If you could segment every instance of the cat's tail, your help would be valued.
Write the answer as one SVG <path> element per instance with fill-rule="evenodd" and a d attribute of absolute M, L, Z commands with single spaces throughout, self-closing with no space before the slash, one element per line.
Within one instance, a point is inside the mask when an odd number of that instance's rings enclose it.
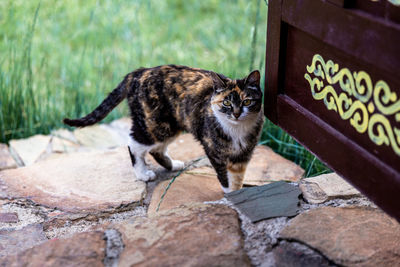
<path fill-rule="evenodd" d="M 92 125 L 100 121 L 106 117 L 127 95 L 129 86 L 131 82 L 132 78 L 132 74 L 128 74 L 124 79 L 103 101 L 98 107 L 89 114 L 84 117 L 77 119 L 72 119 L 66 118 L 62 121 L 66 124 L 70 126 L 81 127 Z"/>

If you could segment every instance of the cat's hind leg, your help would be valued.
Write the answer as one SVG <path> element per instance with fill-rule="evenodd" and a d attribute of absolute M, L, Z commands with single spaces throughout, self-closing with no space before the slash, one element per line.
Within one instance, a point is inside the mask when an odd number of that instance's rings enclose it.
<path fill-rule="evenodd" d="M 128 147 L 135 175 L 138 180 L 146 181 L 153 180 L 156 176 L 154 172 L 155 171 L 149 170 L 144 158 L 147 152 L 148 152 L 156 146 L 154 145 L 147 145 L 141 144 L 133 140 L 131 140 Z"/>
<path fill-rule="evenodd" d="M 183 169 L 185 165 L 184 162 L 177 160 L 172 159 L 168 154 L 167 150 L 167 146 L 171 143 L 173 139 L 172 139 L 167 142 L 166 142 L 159 144 L 153 148 L 150 152 L 150 153 L 157 162 L 162 166 L 168 170 L 176 171 L 179 170 Z"/>

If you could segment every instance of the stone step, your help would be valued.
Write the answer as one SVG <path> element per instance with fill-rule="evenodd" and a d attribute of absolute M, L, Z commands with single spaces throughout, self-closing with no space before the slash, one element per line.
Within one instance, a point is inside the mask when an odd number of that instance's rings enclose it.
<path fill-rule="evenodd" d="M 334 172 L 329 174 L 325 174 L 318 176 L 309 178 L 305 178 L 301 180 L 300 186 L 303 196 L 307 202 L 313 204 L 317 204 L 325 202 L 332 199 L 338 198 L 345 199 L 345 198 L 360 197 L 361 193 L 342 178 Z"/>
<path fill-rule="evenodd" d="M 127 147 L 122 147 L 115 150 L 107 151 L 81 152 L 61 155 L 56 158 L 45 160 L 29 166 L 0 172 L 0 184 L 4 185 L 0 191 L 0 195 L 12 198 L 27 198 L 37 203 L 48 207 L 57 208 L 64 211 L 79 212 L 111 210 L 120 206 L 135 203 L 139 204 L 146 195 L 146 184 L 136 179 L 131 163 Z"/>
<path fill-rule="evenodd" d="M 296 240 L 320 252 L 333 262 L 340 265 L 347 266 L 399 266 L 400 260 L 400 224 L 394 219 L 384 214 L 381 210 L 372 208 L 362 207 L 338 208 L 340 207 L 321 207 L 301 214 L 293 219 L 288 226 L 285 227 L 281 233 L 281 238 L 285 240 Z"/>
<path fill-rule="evenodd" d="M 224 195 L 214 170 L 209 167 L 202 167 L 193 169 L 182 174 L 171 184 L 171 186 L 166 193 L 160 205 L 159 211 L 168 210 L 184 204 L 195 202 L 199 202 L 212 201 L 221 199 Z M 166 188 L 171 181 L 171 179 L 159 183 L 153 192 L 152 198 L 149 206 L 148 213 L 151 214 L 156 212 L 162 196 L 164 193 Z"/>

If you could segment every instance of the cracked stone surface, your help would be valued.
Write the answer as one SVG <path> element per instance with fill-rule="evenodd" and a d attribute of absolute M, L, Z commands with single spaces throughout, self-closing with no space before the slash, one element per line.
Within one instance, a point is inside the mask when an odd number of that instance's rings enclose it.
<path fill-rule="evenodd" d="M 335 173 L 331 173 L 314 177 L 302 179 L 299 186 L 302 192 L 303 196 L 309 203 L 314 204 L 322 203 L 328 200 L 338 198 L 349 198 L 362 196 L 360 192 L 338 175 Z"/>
<path fill-rule="evenodd" d="M 0 179 L 5 189 L 0 195 L 6 195 L 12 198 L 27 198 L 42 205 L 53 208 L 57 208 L 63 211 L 82 212 L 108 210 L 114 209 L 122 205 L 127 205 L 133 203 L 139 204 L 146 195 L 146 187 L 145 183 L 136 179 L 133 170 L 128 152 L 126 147 L 123 147 L 110 151 L 83 152 L 63 155 L 56 158 L 39 162 L 31 166 L 17 169 L 1 171 L 0 175 Z"/>
<path fill-rule="evenodd" d="M 395 266 L 399 264 L 400 260 L 400 224 L 394 219 L 386 215 L 381 210 L 364 207 L 350 207 L 344 208 L 322 207 L 301 214 L 292 220 L 289 225 L 285 227 L 281 233 L 281 239 L 295 240 L 304 243 L 320 252 L 335 263 L 347 266 Z"/>
<path fill-rule="evenodd" d="M 0 266 L 103 266 L 103 260 L 105 256 L 105 247 L 104 234 L 100 230 L 95 232 L 91 232 L 79 233 L 68 239 L 57 239 L 49 240 L 39 245 L 29 249 L 27 249 L 15 255 L 11 255 L 0 259 Z"/>
<path fill-rule="evenodd" d="M 223 198 L 224 194 L 215 173 L 214 169 L 207 167 L 200 167 L 202 168 L 197 168 L 187 171 L 176 178 L 165 195 L 160 207 L 159 211 L 168 210 L 184 204 L 195 202 L 214 201 Z M 165 189 L 171 180 L 166 180 L 158 184 L 153 192 L 152 198 L 149 206 L 148 213 L 155 213 L 161 198 L 164 193 Z"/>
<path fill-rule="evenodd" d="M 228 207 L 220 205 L 193 204 L 188 206 L 175 209 L 147 218 L 138 218 L 110 227 L 119 231 L 122 235 L 122 239 L 125 247 L 120 256 L 119 266 L 156 266 L 162 263 L 167 266 L 249 266 L 249 261 L 243 249 L 243 241 L 238 219 L 236 212 Z"/>
<path fill-rule="evenodd" d="M 7 145 L 3 144 L 0 143 L 0 171 L 6 169 L 16 168 L 17 166 L 17 165 L 10 153 Z"/>
<path fill-rule="evenodd" d="M 16 158 L 18 166 L 27 166 L 31 165 L 39 160 L 41 156 L 47 153 L 49 148 L 49 144 L 52 136 L 36 135 L 25 139 L 13 140 L 9 142 L 10 146 L 10 150 L 15 160 Z"/>

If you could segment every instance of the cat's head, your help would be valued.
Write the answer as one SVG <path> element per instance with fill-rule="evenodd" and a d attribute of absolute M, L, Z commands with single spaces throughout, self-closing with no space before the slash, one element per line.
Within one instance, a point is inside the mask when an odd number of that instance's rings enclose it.
<path fill-rule="evenodd" d="M 258 70 L 255 70 L 243 79 L 236 80 L 232 80 L 222 75 L 216 73 L 213 75 L 214 91 L 211 101 L 212 109 L 217 117 L 222 118 L 226 121 L 233 124 L 238 124 L 245 121 L 254 120 L 261 111 L 262 101 L 262 92 L 260 86 L 260 74 Z"/>

